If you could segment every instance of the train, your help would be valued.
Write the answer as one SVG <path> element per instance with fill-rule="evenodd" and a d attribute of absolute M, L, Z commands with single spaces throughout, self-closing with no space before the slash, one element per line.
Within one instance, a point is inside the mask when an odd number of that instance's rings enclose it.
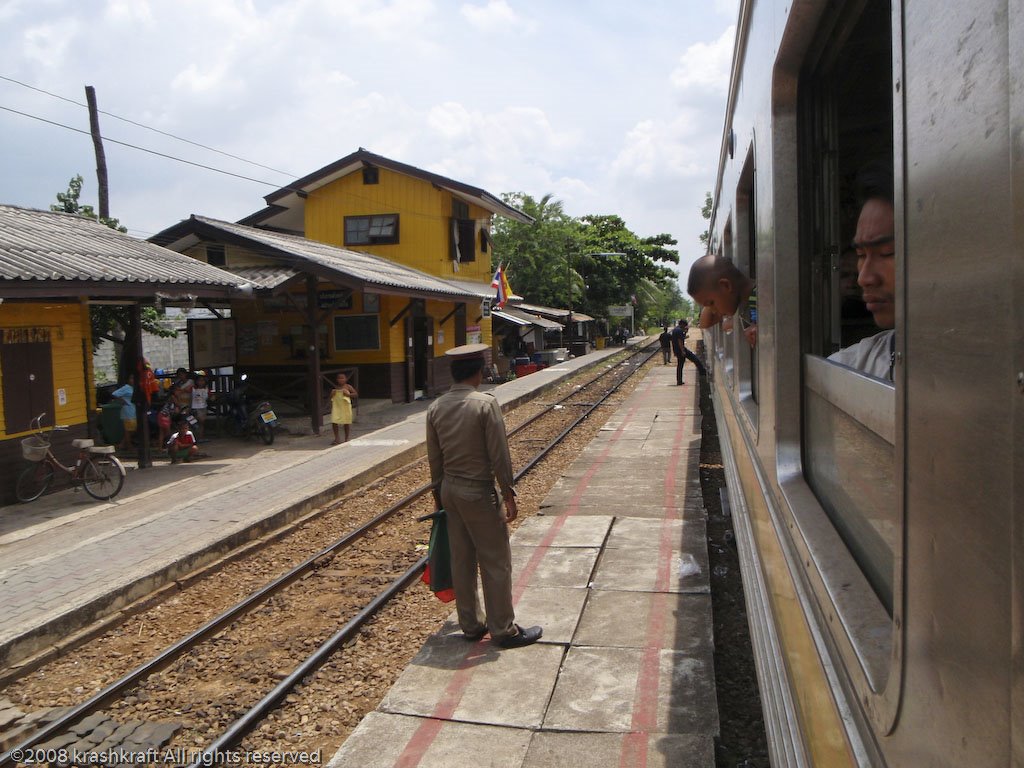
<path fill-rule="evenodd" d="M 728 259 L 755 282 L 757 338 L 752 346 L 737 324 L 723 323 L 704 332 L 708 372 L 720 438 L 772 766 L 1024 766 L 1024 331 L 1024 1 L 834 0 L 741 0 L 717 177 L 714 188 L 707 253 Z M 863 250 L 857 240 L 864 171 L 882 172 L 891 180 L 892 344 L 890 375 L 873 375 L 828 358 L 882 330 L 862 282 Z"/>

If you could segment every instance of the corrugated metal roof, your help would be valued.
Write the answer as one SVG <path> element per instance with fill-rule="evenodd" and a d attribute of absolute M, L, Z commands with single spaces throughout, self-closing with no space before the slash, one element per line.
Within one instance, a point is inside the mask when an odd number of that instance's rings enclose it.
<path fill-rule="evenodd" d="M 518 326 L 525 326 L 532 325 L 531 321 L 504 310 L 496 310 L 492 309 L 491 312 L 492 317 L 496 317 Z"/>
<path fill-rule="evenodd" d="M 492 288 L 490 284 L 477 281 L 459 280 L 446 277 L 446 281 L 470 294 L 475 295 L 482 299 L 487 298 L 492 298 L 496 296 L 496 289 Z"/>
<path fill-rule="evenodd" d="M 560 329 L 564 326 L 558 323 L 533 314 L 528 313 L 517 308 L 507 306 L 500 310 L 492 310 L 492 314 L 506 319 L 518 325 L 524 325 L 531 324 L 546 330 Z"/>
<path fill-rule="evenodd" d="M 134 284 L 136 288 L 146 286 L 206 286 L 222 288 L 238 288 L 243 281 L 230 273 L 178 253 L 112 229 L 94 220 L 77 215 L 0 205 L 0 280 L 28 284 L 68 281 L 90 284 Z"/>
<path fill-rule="evenodd" d="M 515 306 L 521 310 L 544 317 L 554 318 L 564 322 L 568 321 L 569 310 L 549 307 L 524 303 L 520 303 Z M 593 317 L 584 313 L 572 309 L 572 318 L 574 322 L 584 322 L 595 321 Z"/>
<path fill-rule="evenodd" d="M 368 289 L 414 296 L 430 295 L 452 299 L 477 298 L 476 293 L 429 274 L 368 253 L 345 249 L 296 236 L 246 226 L 193 214 L 190 221 L 200 225 L 200 234 L 209 235 L 212 230 L 245 242 L 249 248 L 257 252 L 263 249 L 268 257 L 291 258 L 335 275 L 346 281 Z"/>
<path fill-rule="evenodd" d="M 251 266 L 249 267 L 224 267 L 225 270 L 253 284 L 256 288 L 267 289 L 275 289 L 300 274 L 299 270 L 291 267 L 271 266 Z"/>

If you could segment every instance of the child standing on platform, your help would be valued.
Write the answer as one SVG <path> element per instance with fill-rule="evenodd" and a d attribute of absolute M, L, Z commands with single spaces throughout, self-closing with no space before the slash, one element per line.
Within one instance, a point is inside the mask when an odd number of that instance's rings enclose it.
<path fill-rule="evenodd" d="M 336 379 L 336 385 L 332 392 L 331 401 L 332 405 L 331 418 L 334 440 L 331 445 L 339 445 L 342 441 L 339 434 L 339 425 L 344 427 L 344 441 L 348 441 L 350 434 L 350 426 L 353 420 L 353 415 L 351 399 L 359 396 L 356 389 L 347 383 L 347 377 L 345 373 L 338 373 Z"/>

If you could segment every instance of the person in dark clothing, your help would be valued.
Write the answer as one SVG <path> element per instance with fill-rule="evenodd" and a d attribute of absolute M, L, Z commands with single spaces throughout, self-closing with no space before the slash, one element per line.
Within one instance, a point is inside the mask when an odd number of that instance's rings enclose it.
<path fill-rule="evenodd" d="M 672 336 L 668 325 L 666 325 L 659 337 L 659 340 L 663 357 L 663 365 L 667 365 L 671 362 L 672 348 Z"/>
<path fill-rule="evenodd" d="M 684 379 L 683 370 L 685 361 L 689 359 L 698 370 L 699 373 L 703 373 L 703 366 L 698 357 L 684 345 L 688 334 L 689 329 L 688 322 L 684 319 L 680 319 L 677 326 L 673 330 L 671 334 L 672 344 L 672 349 L 676 357 L 677 364 L 676 371 L 677 385 L 684 385 Z"/>

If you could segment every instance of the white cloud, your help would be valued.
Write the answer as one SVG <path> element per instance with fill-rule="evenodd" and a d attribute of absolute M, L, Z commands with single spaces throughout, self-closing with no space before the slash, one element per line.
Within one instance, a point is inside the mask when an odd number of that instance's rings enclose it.
<path fill-rule="evenodd" d="M 728 87 L 735 35 L 735 26 L 729 26 L 718 39 L 711 43 L 699 42 L 688 47 L 681 57 L 678 66 L 670 77 L 674 87 L 681 91 L 687 91 L 692 89 L 723 90 Z"/>
<path fill-rule="evenodd" d="M 33 64 L 49 70 L 58 70 L 62 67 L 75 39 L 83 28 L 76 19 L 66 18 L 49 23 L 39 24 L 25 30 L 23 37 L 23 55 Z"/>
<path fill-rule="evenodd" d="M 489 31 L 511 27 L 531 27 L 503 0 L 491 0 L 484 6 L 468 4 L 461 5 L 460 13 L 472 26 L 485 31 Z"/>

